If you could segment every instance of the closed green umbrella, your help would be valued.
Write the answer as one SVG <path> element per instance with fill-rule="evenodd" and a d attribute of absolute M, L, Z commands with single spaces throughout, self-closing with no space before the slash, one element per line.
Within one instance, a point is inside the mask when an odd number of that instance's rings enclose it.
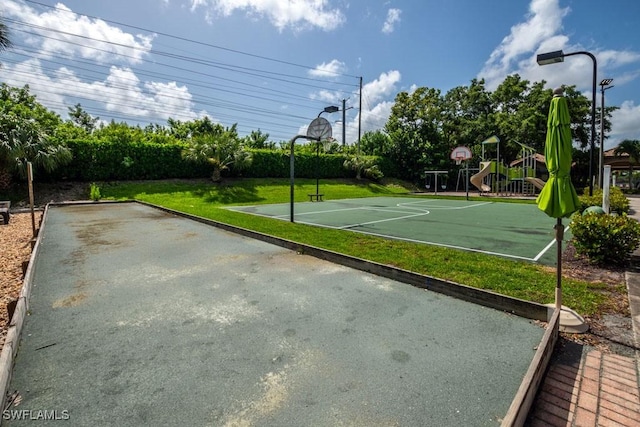
<path fill-rule="evenodd" d="M 537 199 L 538 207 L 549 216 L 555 218 L 567 217 L 579 209 L 579 200 L 570 178 L 570 171 L 572 160 L 572 142 L 570 124 L 570 117 L 566 99 L 562 95 L 562 89 L 556 89 L 551 104 L 547 124 L 547 131 L 545 147 L 545 161 L 550 176 Z"/>
<path fill-rule="evenodd" d="M 567 102 L 563 95 L 563 89 L 554 89 L 554 95 L 551 102 L 547 124 L 547 132 L 545 146 L 545 161 L 549 174 L 549 178 L 537 198 L 538 207 L 549 216 L 557 219 L 555 230 L 557 249 L 557 275 L 556 298 L 556 308 L 561 309 L 561 278 L 562 242 L 564 231 L 561 218 L 567 217 L 579 209 L 579 200 L 576 192 L 571 182 L 570 173 L 572 158 L 572 142 L 570 124 L 570 117 Z"/>

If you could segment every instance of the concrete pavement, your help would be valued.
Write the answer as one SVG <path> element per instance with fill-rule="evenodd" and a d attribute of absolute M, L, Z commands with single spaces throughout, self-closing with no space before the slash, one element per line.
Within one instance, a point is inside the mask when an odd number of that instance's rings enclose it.
<path fill-rule="evenodd" d="M 44 423 L 67 419 L 74 425 L 254 425 L 258 426 L 317 425 L 499 425 L 517 393 L 545 332 L 538 322 L 420 288 L 227 231 L 143 205 L 128 203 L 50 207 L 45 216 L 32 269 L 30 302 L 9 388 L 16 398 L 3 417 L 6 425 L 19 425 L 48 410 Z"/>

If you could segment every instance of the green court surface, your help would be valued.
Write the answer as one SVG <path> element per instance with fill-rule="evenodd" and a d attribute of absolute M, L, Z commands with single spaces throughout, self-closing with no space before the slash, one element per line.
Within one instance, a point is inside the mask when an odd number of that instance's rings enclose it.
<path fill-rule="evenodd" d="M 294 207 L 294 221 L 299 223 L 346 230 L 414 242 L 442 246 L 551 265 L 555 263 L 554 219 L 549 217 L 539 210 L 535 204 L 526 204 L 485 201 L 476 201 L 407 197 L 377 197 L 371 198 L 346 199 L 317 202 L 296 203 Z M 290 221 L 290 204 L 280 204 L 230 207 L 232 210 Z M 565 232 L 565 239 L 571 237 Z"/>

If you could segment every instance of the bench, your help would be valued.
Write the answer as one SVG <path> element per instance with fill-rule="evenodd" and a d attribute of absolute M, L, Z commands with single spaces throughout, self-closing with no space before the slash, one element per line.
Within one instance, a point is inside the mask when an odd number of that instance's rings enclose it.
<path fill-rule="evenodd" d="M 5 225 L 9 223 L 10 213 L 9 215 L 9 210 L 11 202 L 9 201 L 0 201 L 0 214 L 3 218 L 3 222 Z"/>
<path fill-rule="evenodd" d="M 308 194 L 309 198 L 310 196 L 310 201 L 314 201 L 315 198 L 315 201 L 323 201 L 323 194 Z"/>

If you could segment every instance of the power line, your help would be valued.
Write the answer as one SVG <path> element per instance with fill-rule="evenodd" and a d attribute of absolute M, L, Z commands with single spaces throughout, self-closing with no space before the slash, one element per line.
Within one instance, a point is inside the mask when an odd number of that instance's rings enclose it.
<path fill-rule="evenodd" d="M 298 109 L 314 110 L 309 104 L 326 105 L 324 102 L 290 92 L 200 71 L 196 69 L 181 67 L 121 53 L 115 54 L 113 50 L 99 48 L 92 44 L 73 42 L 67 37 L 76 37 L 94 43 L 103 43 L 116 47 L 130 49 L 185 63 L 207 67 L 251 79 L 258 78 L 273 81 L 279 86 L 292 85 L 335 92 L 338 96 L 351 95 L 355 91 L 347 92 L 335 86 L 352 87 L 356 89 L 357 85 L 344 82 L 310 78 L 209 60 L 189 55 L 184 55 L 156 49 L 143 49 L 138 47 L 71 33 L 18 20 L 9 19 L 15 25 L 14 29 L 25 34 L 68 44 L 85 50 L 89 49 L 120 58 L 133 60 L 165 67 L 179 74 L 166 74 L 146 71 L 133 67 L 125 67 L 138 75 L 156 78 L 168 78 L 180 83 L 199 88 L 220 91 L 243 97 L 250 97 L 251 101 L 260 100 L 271 103 L 283 103 L 283 97 L 290 98 L 284 105 Z M 261 122 L 274 127 L 278 126 L 273 118 L 288 118 L 304 120 L 304 116 L 289 114 L 269 108 L 258 108 L 252 101 L 247 104 L 225 100 L 196 93 L 189 97 L 183 97 L 164 94 L 163 98 L 192 103 L 192 107 L 215 107 L 243 114 L 252 114 L 250 122 L 261 123 L 255 116 L 270 117 L 270 122 Z M 315 70 L 315 68 L 240 51 L 130 25 L 86 15 L 79 15 L 66 9 L 50 6 L 36 1 L 26 0 L 27 2 L 49 8 L 122 26 L 165 36 L 174 39 L 309 70 Z M 46 58 L 39 58 L 51 64 L 56 64 L 71 69 L 74 75 L 84 73 L 97 76 L 109 66 L 82 61 L 68 56 L 47 55 L 50 57 L 73 61 L 74 65 L 65 64 Z M 158 93 L 147 90 L 142 90 L 144 86 L 112 85 L 108 88 L 127 90 L 135 87 L 136 93 L 150 97 Z M 233 85 L 213 85 L 196 78 L 184 78 L 185 73 L 228 82 Z M 125 109 L 135 108 L 130 104 L 111 100 L 111 105 Z M 217 118 L 228 116 L 233 121 L 239 122 L 239 115 L 232 115 L 216 112 L 213 116 Z M 147 110 L 158 117 L 167 116 L 158 109 Z M 139 81 L 122 77 L 121 82 L 141 83 Z M 307 104 L 291 102 L 290 99 L 306 100 Z M 137 122 L 149 117 L 132 115 Z M 172 116 L 193 117 L 174 111 Z M 97 102 L 95 98 L 85 98 L 75 95 L 76 98 Z M 41 67 L 43 71 L 58 72 L 53 68 Z M 331 73 L 337 76 L 356 78 L 347 74 Z M 72 95 L 48 92 L 57 96 L 67 97 Z M 94 71 L 77 65 L 84 64 L 94 68 Z M 287 124 L 287 130 L 300 124 Z M 52 33 L 62 37 L 54 37 L 41 32 Z M 323 86 L 304 82 L 322 82 Z M 25 47 L 23 52 L 34 52 Z M 36 74 L 32 74 L 31 79 L 39 78 Z M 268 94 L 277 96 L 278 98 L 269 97 Z M 36 57 L 40 56 L 36 50 Z"/>
<path fill-rule="evenodd" d="M 148 29 L 123 23 L 117 21 L 113 21 L 85 14 L 79 14 L 89 18 L 102 20 L 102 21 L 116 25 L 156 34 L 175 39 L 209 47 L 246 56 L 252 57 L 291 66 L 302 68 L 309 70 L 314 70 L 317 68 L 264 56 L 241 51 L 191 39 L 186 38 L 158 31 Z M 77 15 L 77 13 L 68 11 L 68 10 L 48 5 L 32 0 L 24 0 L 25 2 L 39 5 L 44 7 Z M 339 76 L 342 76 L 354 78 L 360 78 L 357 76 L 334 72 L 329 73 Z"/>
<path fill-rule="evenodd" d="M 271 92 L 274 94 L 283 95 L 290 98 L 309 101 L 309 98 L 298 94 L 273 89 L 236 80 L 219 77 L 216 79 L 237 83 L 241 86 L 224 85 L 218 84 L 215 86 L 207 83 L 201 80 L 185 78 L 180 75 L 180 80 L 194 86 L 215 90 L 219 90 L 224 91 L 220 87 L 232 89 L 235 91 L 244 90 L 249 90 L 242 87 L 247 85 L 255 90 L 250 94 L 254 95 L 257 88 L 262 93 L 267 93 Z M 18 47 L 24 52 L 34 54 L 30 57 L 41 59 L 40 60 L 66 67 L 70 64 L 54 61 L 47 58 L 56 58 L 60 59 L 73 60 L 74 64 L 84 64 L 103 69 L 109 68 L 109 66 L 95 64 L 90 62 L 72 58 L 68 56 L 64 56 L 53 54 L 49 54 L 45 57 L 41 57 L 40 52 L 21 45 L 16 44 L 14 47 Z M 144 71 L 136 67 L 126 67 L 134 71 L 138 75 L 174 80 L 178 80 L 177 76 L 168 74 Z M 76 65 L 73 69 L 88 71 L 92 73 L 96 73 L 95 71 L 80 67 Z M 29 57 L 28 55 L 20 53 L 14 49 L 13 54 Z M 292 104 L 304 107 L 309 107 L 309 104 Z M 226 91 L 232 93 L 238 93 L 236 92 Z M 281 99 L 276 100 L 281 102 Z"/>
<path fill-rule="evenodd" d="M 182 56 L 152 49 L 147 52 L 161 56 L 201 65 L 205 65 L 223 70 L 241 73 L 248 75 L 319 89 L 326 90 L 327 86 L 321 86 L 290 81 L 283 78 L 275 77 L 270 77 L 264 74 L 271 74 L 291 78 L 319 81 L 327 83 L 327 81 L 316 79 L 312 79 L 280 73 L 275 73 L 247 67 L 242 67 L 196 58 Z M 134 50 L 143 50 L 136 47 L 98 39 L 66 32 L 23 22 L 18 20 L 6 19 L 7 22 L 14 22 L 29 27 L 39 29 L 56 33 L 69 35 L 87 40 L 99 42 Z M 20 29 L 16 30 L 32 35 L 66 43 L 72 45 L 114 55 L 114 53 L 106 49 L 102 49 L 97 47 L 70 41 Z M 138 60 L 138 58 L 130 55 L 126 55 L 118 52 L 117 56 Z M 356 87 L 356 85 L 337 82 L 329 82 L 333 84 L 339 84 Z M 188 69 L 181 68 L 181 71 L 194 72 Z M 158 63 L 162 66 L 172 67 L 168 64 Z"/>

